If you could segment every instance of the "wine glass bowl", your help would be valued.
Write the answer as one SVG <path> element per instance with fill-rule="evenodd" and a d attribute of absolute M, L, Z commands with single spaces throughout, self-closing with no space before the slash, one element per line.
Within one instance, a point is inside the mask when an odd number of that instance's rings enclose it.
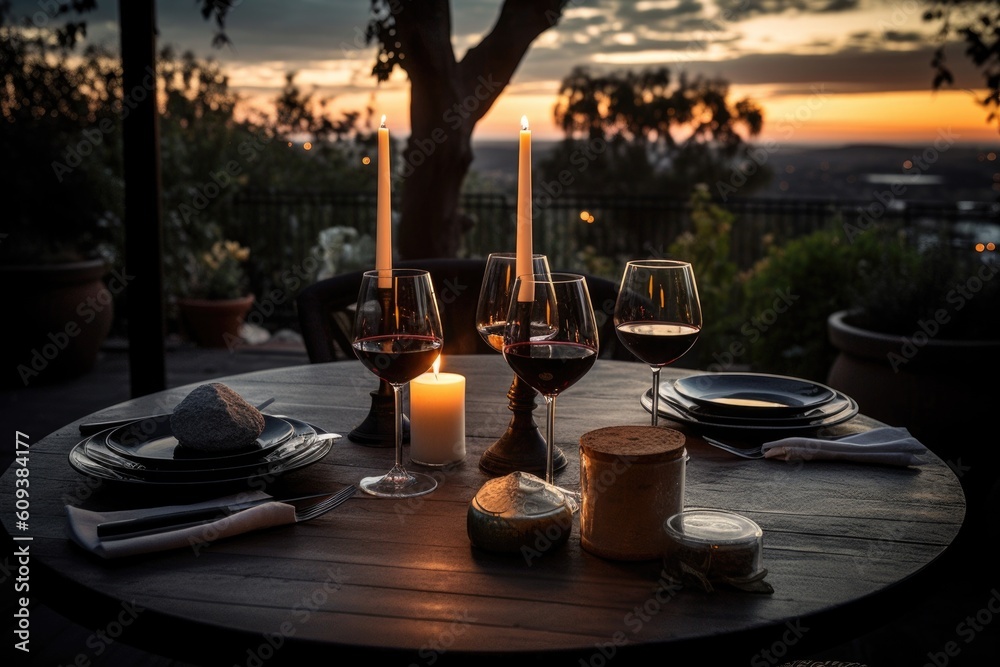
<path fill-rule="evenodd" d="M 488 256 L 477 306 L 476 321 L 477 330 L 485 342 L 500 354 L 503 349 L 503 337 L 514 284 L 517 277 L 515 253 L 493 253 Z M 546 255 L 536 254 L 532 257 L 532 274 L 550 274 L 549 266 Z"/>
<path fill-rule="evenodd" d="M 537 392 L 515 374 L 506 395 L 511 416 L 506 429 L 481 455 L 479 466 L 487 475 L 496 476 L 522 471 L 543 475 L 546 465 L 546 444 L 533 416 L 536 405 Z M 491 253 L 487 259 L 480 291 L 476 315 L 476 328 L 483 340 L 498 353 L 502 353 L 504 329 L 507 321 L 513 287 L 518 274 L 516 253 Z M 542 254 L 533 254 L 531 272 L 535 274 L 550 274 L 547 257 Z M 567 460 L 562 451 L 556 450 L 554 466 L 557 470 L 566 466 Z"/>
<path fill-rule="evenodd" d="M 503 356 L 520 379 L 544 396 L 547 410 L 546 431 L 546 482 L 553 484 L 554 414 L 556 397 L 582 378 L 595 363 L 599 352 L 598 328 L 585 278 L 575 274 L 554 273 L 519 276 L 513 286 L 504 332 Z M 579 497 L 576 492 L 565 492 L 572 498 Z"/>
<path fill-rule="evenodd" d="M 619 340 L 636 357 L 650 366 L 653 374 L 652 401 L 652 426 L 658 424 L 659 372 L 662 367 L 671 364 L 688 352 L 698 339 L 702 325 L 702 312 L 693 267 L 689 262 L 670 260 L 636 260 L 626 263 L 614 311 L 614 324 Z"/>
<path fill-rule="evenodd" d="M 358 486 L 372 495 L 399 498 L 411 497 L 431 492 L 438 484 L 429 474 L 407 472 L 402 463 L 402 411 L 401 390 L 410 380 L 427 371 L 438 357 L 443 346 L 443 330 L 430 275 L 427 271 L 412 269 L 371 270 L 364 273 L 359 292 L 352 334 L 352 346 L 356 356 L 368 370 L 391 385 L 394 397 L 395 435 L 395 465 L 386 475 L 363 478 Z"/>

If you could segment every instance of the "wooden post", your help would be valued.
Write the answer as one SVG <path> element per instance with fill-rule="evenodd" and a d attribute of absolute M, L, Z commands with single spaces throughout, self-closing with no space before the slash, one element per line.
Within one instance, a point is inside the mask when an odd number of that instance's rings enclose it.
<path fill-rule="evenodd" d="M 123 77 L 123 157 L 125 181 L 125 272 L 130 278 L 127 288 L 127 316 L 129 324 L 129 348 L 130 390 L 133 398 L 166 389 L 165 358 L 165 322 L 163 300 L 160 161 L 156 74 L 156 13 L 154 0 L 119 0 L 119 12 Z"/>

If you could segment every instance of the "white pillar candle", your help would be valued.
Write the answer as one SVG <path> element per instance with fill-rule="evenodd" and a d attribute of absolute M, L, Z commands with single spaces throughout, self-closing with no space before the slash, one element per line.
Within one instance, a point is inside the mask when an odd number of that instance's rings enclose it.
<path fill-rule="evenodd" d="M 392 268 L 391 219 L 391 183 L 389 149 L 389 133 L 385 123 L 385 116 L 383 115 L 378 129 L 377 200 L 377 224 L 376 269 L 380 272 L 379 287 L 384 289 L 391 287 L 391 278 L 388 273 Z"/>
<path fill-rule="evenodd" d="M 427 372 L 410 381 L 410 458 L 413 462 L 426 465 L 443 465 L 463 460 L 466 454 L 465 441 L 465 377 L 459 374 Z"/>
<path fill-rule="evenodd" d="M 518 185 L 517 200 L 516 250 L 516 277 L 533 273 L 532 222 L 531 134 L 526 116 L 521 118 L 522 126 L 519 139 Z M 519 301 L 533 301 L 533 290 L 530 284 L 522 284 L 518 296 Z"/>

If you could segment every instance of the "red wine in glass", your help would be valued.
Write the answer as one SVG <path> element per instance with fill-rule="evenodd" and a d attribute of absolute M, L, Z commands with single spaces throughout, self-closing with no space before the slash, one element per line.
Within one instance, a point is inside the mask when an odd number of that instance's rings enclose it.
<path fill-rule="evenodd" d="M 504 358 L 520 379 L 543 395 L 547 407 L 546 432 L 546 482 L 553 485 L 554 418 L 556 397 L 583 377 L 595 363 L 600 348 L 596 320 L 585 277 L 575 274 L 552 273 L 518 276 L 513 289 L 504 332 Z M 561 489 L 574 511 L 579 507 L 579 492 Z"/>
<path fill-rule="evenodd" d="M 391 383 L 403 384 L 416 377 L 430 368 L 440 353 L 442 345 L 441 339 L 427 336 L 387 335 L 366 337 L 354 341 L 352 347 L 364 366 L 377 376 Z"/>
<path fill-rule="evenodd" d="M 535 389 L 544 395 L 557 395 L 569 387 L 585 375 L 593 365 L 597 357 L 597 351 L 591 347 L 569 342 L 534 342 L 528 341 L 507 346 L 504 352 L 506 361 L 517 374 Z"/>
<path fill-rule="evenodd" d="M 437 481 L 429 474 L 409 472 L 402 464 L 402 410 L 401 389 L 412 379 L 431 368 L 443 346 L 443 328 L 430 275 L 427 271 L 414 269 L 385 269 L 366 272 L 362 279 L 355 311 L 351 349 L 369 371 L 389 383 L 393 391 L 395 427 L 395 463 L 387 474 L 362 478 L 358 486 L 367 493 L 381 497 L 406 498 L 428 493 L 437 487 Z"/>
<path fill-rule="evenodd" d="M 620 324 L 615 328 L 619 337 L 625 347 L 639 359 L 651 365 L 663 366 L 672 363 L 684 355 L 696 342 L 701 328 L 688 324 L 648 321 L 633 321 Z"/>
<path fill-rule="evenodd" d="M 614 310 L 614 322 L 619 340 L 635 356 L 649 365 L 653 374 L 651 422 L 654 427 L 658 424 L 659 374 L 662 367 L 672 363 L 688 352 L 698 339 L 702 326 L 702 313 L 693 269 L 690 263 L 671 260 L 634 260 L 626 264 Z"/>

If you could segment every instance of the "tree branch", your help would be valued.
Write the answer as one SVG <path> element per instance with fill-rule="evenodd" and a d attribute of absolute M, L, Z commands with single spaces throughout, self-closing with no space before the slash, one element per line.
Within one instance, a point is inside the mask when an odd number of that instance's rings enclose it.
<path fill-rule="evenodd" d="M 459 65 L 460 80 L 466 89 L 461 92 L 465 95 L 476 93 L 480 103 L 473 115 L 473 123 L 483 117 L 509 82 L 531 44 L 541 34 L 558 23 L 567 0 L 506 0 L 501 8 L 498 18 L 490 33 L 485 36 L 478 45 L 469 50 Z M 485 78 L 491 85 L 482 85 L 480 78 Z"/>

